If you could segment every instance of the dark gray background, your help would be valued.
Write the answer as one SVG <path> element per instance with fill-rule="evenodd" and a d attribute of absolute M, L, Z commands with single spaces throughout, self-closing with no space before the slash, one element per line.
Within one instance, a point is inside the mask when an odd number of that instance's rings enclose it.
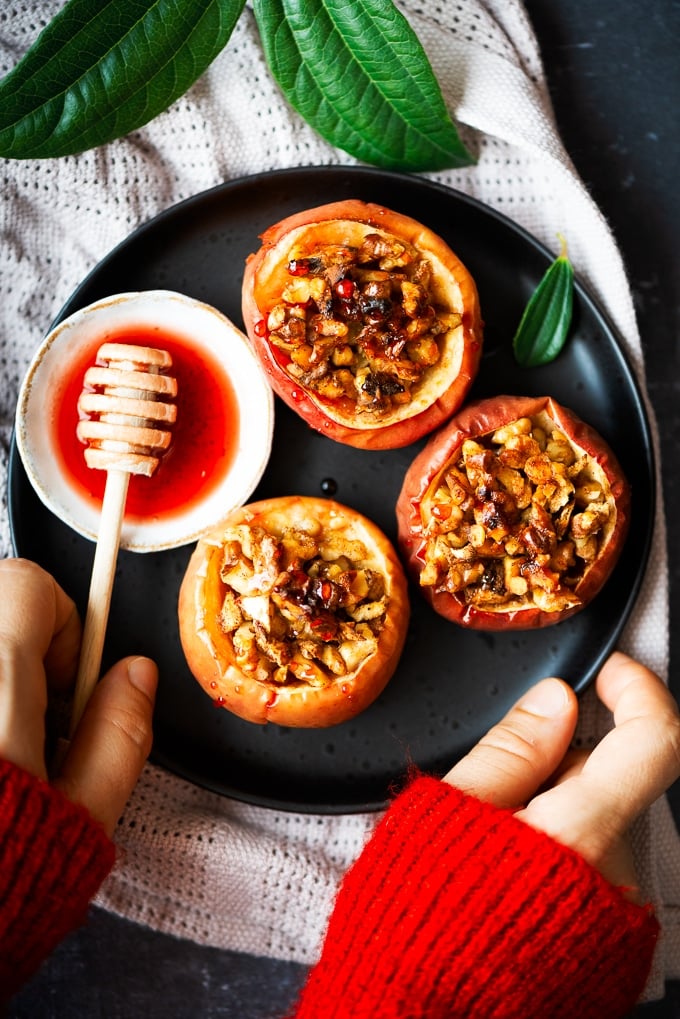
<path fill-rule="evenodd" d="M 680 153 L 678 128 L 680 5 L 676 0 L 579 0 L 524 0 L 540 41 L 561 134 L 579 172 L 609 221 L 621 246 L 633 289 L 646 356 L 649 390 L 661 427 L 665 496 L 670 536 L 671 676 L 680 662 L 680 631 L 677 598 L 680 587 L 680 559 L 672 525 L 680 513 L 680 492 L 677 474 L 677 444 L 680 437 L 680 310 L 678 298 L 680 207 L 676 192 Z M 286 1012 L 305 973 L 302 967 L 203 948 L 152 932 L 94 909 L 86 928 L 69 937 L 9 1008 L 10 1019 L 97 1019 L 126 1019 L 143 1015 L 149 1019 L 177 1019 L 199 1015 L 206 1019 L 271 1019 Z M 640 1019 L 680 1016 L 680 992 L 672 985 L 664 1002 L 636 1009 Z M 680 793 L 675 788 L 670 799 L 680 818 Z"/>

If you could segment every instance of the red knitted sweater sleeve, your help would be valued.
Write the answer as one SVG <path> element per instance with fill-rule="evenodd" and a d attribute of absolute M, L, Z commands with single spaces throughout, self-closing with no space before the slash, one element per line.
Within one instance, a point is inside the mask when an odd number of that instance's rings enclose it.
<path fill-rule="evenodd" d="M 659 929 L 649 910 L 631 904 L 577 855 L 513 818 L 433 778 L 418 778 L 395 800 L 342 884 L 329 924 L 321 959 L 311 972 L 294 1019 L 447 1019 L 456 1014 L 483 1019 L 560 1019 L 577 1015 L 582 1019 L 615 1019 L 629 1011 L 644 987 Z M 87 904 L 114 863 L 114 846 L 88 814 L 49 786 L 13 765 L 0 761 L 0 999 L 13 995 L 61 939 L 84 920 Z"/>
<path fill-rule="evenodd" d="M 649 910 L 633 904 L 576 854 L 503 811 L 485 804 L 436 779 L 421 776 L 397 797 L 343 882 L 328 927 L 320 960 L 311 972 L 294 1015 L 298 1019 L 448 1019 L 457 1015 L 480 1019 L 616 1019 L 629 1012 L 645 987 L 659 928 Z"/>
<path fill-rule="evenodd" d="M 9 999 L 33 974 L 44 959 L 68 933 L 84 921 L 88 904 L 115 861 L 114 845 L 85 809 L 69 801 L 58 790 L 11 763 L 0 760 L 0 1001 Z"/>

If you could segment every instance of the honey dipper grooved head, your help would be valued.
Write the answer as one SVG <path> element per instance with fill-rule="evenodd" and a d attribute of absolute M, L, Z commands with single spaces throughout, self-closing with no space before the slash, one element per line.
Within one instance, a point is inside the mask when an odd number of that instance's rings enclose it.
<path fill-rule="evenodd" d="M 88 369 L 84 377 L 84 388 L 77 403 L 81 419 L 77 426 L 77 437 L 86 444 L 85 461 L 90 468 L 105 470 L 119 470 L 127 473 L 151 476 L 157 468 L 160 456 L 169 448 L 171 441 L 171 428 L 176 419 L 177 407 L 171 401 L 177 394 L 176 380 L 163 372 L 172 366 L 172 358 L 167 351 L 150 347 L 119 343 L 104 343 L 97 352 L 98 364 Z"/>

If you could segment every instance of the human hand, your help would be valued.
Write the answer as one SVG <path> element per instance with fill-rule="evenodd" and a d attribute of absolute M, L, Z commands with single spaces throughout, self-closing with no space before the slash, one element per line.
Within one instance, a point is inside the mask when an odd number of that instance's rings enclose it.
<path fill-rule="evenodd" d="M 15 763 L 40 778 L 47 779 L 45 755 L 45 717 L 49 689 L 66 691 L 75 676 L 80 645 L 81 627 L 75 605 L 50 575 L 28 560 L 8 559 L 0 561 L 0 757 Z M 158 673 L 152 660 L 130 656 L 113 666 L 96 687 L 57 774 L 50 779 L 69 799 L 83 805 L 110 835 L 136 783 L 151 747 L 152 735 L 151 720 Z"/>
<path fill-rule="evenodd" d="M 445 781 L 485 801 L 517 811 L 516 817 L 576 851 L 616 886 L 634 891 L 637 880 L 626 835 L 631 823 L 680 776 L 680 716 L 675 701 L 661 680 L 643 665 L 616 651 L 602 667 L 595 684 L 599 697 L 613 713 L 615 726 L 591 752 L 569 750 L 578 717 L 578 700 L 569 686 L 557 678 L 545 679 L 530 689 L 498 724 L 445 776 Z"/>

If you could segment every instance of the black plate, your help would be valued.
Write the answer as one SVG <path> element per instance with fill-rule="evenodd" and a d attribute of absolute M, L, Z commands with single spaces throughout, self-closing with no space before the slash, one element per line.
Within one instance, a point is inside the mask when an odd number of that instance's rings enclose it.
<path fill-rule="evenodd" d="M 459 758 L 531 683 L 546 675 L 562 675 L 578 692 L 586 687 L 613 646 L 634 604 L 648 555 L 654 510 L 653 458 L 648 424 L 636 381 L 608 322 L 580 286 L 576 286 L 573 337 L 553 365 L 526 370 L 514 364 L 510 342 L 525 303 L 552 258 L 540 244 L 504 217 L 461 194 L 423 179 L 364 168 L 316 167 L 273 172 L 230 182 L 179 204 L 138 229 L 99 264 L 72 296 L 58 318 L 109 294 L 139 289 L 170 288 L 211 303 L 240 324 L 240 288 L 244 257 L 258 246 L 258 236 L 268 225 L 301 208 L 350 197 L 379 202 L 423 221 L 443 236 L 464 261 L 477 281 L 486 325 L 485 353 L 472 396 L 510 393 L 554 396 L 598 429 L 617 452 L 634 491 L 632 530 L 615 574 L 593 604 L 571 620 L 541 631 L 492 634 L 467 632 L 443 621 L 412 591 L 413 621 L 399 669 L 379 700 L 356 720 L 323 731 L 254 726 L 214 707 L 189 674 L 178 642 L 176 594 L 191 550 L 187 548 L 147 556 L 121 552 L 112 605 L 104 664 L 130 653 L 145 653 L 157 659 L 162 676 L 156 709 L 153 760 L 194 783 L 246 801 L 287 809 L 326 813 L 377 809 L 384 804 L 390 785 L 412 764 L 439 773 Z M 369 515 L 394 541 L 396 530 L 393 510 L 405 470 L 423 443 L 392 452 L 360 452 L 318 436 L 278 401 L 272 460 L 253 498 L 299 493 L 321 495 L 325 478 L 336 483 L 335 497 Z M 54 574 L 84 608 L 94 548 L 46 510 L 32 491 L 13 443 L 10 462 L 10 520 L 16 552 L 40 562 Z"/>

